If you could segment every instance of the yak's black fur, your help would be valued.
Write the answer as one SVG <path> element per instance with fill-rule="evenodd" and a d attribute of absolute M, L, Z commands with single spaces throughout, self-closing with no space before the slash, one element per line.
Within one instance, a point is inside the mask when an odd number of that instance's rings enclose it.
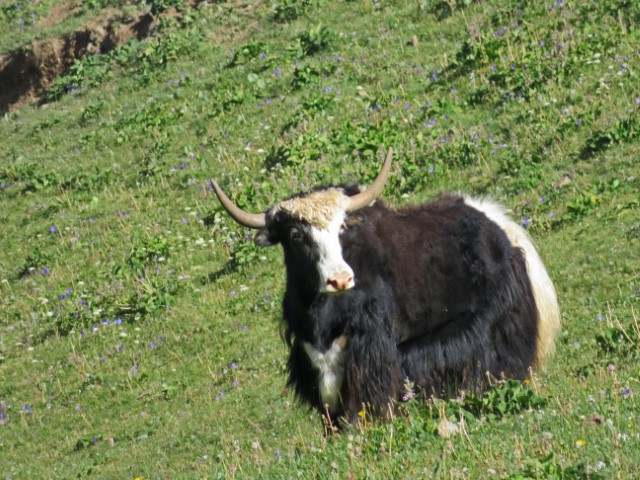
<path fill-rule="evenodd" d="M 347 223 L 351 226 L 340 236 L 344 259 L 354 271 L 355 287 L 339 295 L 319 294 L 313 267 L 316 260 L 309 251 L 302 255 L 291 244 L 286 232 L 292 228 L 301 228 L 300 223 L 282 216 L 271 219 L 269 226 L 257 235 L 269 239 L 269 244 L 281 242 L 284 248 L 287 273 L 287 288 L 283 302 L 284 336 L 290 348 L 288 383 L 302 400 L 326 415 L 318 389 L 318 374 L 304 351 L 303 342 L 308 342 L 321 352 L 326 351 L 337 337 L 344 335 L 347 341 L 340 409 L 328 413 L 331 419 L 342 416 L 353 422 L 364 403 L 376 414 L 383 415 L 391 401 L 402 398 L 404 379 L 409 379 L 426 395 L 454 395 L 461 389 L 478 391 L 486 387 L 491 378 L 525 378 L 535 361 L 538 314 L 522 250 L 513 247 L 500 227 L 457 195 L 443 195 L 435 201 L 419 206 L 390 209 L 378 203 L 349 215 Z"/>

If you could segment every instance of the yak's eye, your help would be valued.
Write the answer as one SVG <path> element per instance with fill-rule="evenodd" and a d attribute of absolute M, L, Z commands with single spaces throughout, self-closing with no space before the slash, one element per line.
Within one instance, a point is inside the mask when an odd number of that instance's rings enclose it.
<path fill-rule="evenodd" d="M 292 227 L 289 231 L 289 239 L 292 241 L 297 242 L 302 241 L 302 233 L 300 229 L 296 227 Z"/>

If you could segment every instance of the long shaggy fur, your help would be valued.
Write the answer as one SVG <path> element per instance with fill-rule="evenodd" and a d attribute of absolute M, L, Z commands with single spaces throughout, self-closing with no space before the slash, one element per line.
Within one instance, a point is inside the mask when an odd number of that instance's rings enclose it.
<path fill-rule="evenodd" d="M 288 383 L 302 400 L 333 419 L 341 417 L 353 422 L 363 406 L 382 416 L 391 402 L 400 399 L 405 378 L 411 380 L 426 395 L 444 396 L 457 394 L 460 389 L 480 391 L 494 379 L 507 378 L 526 379 L 530 367 L 541 367 L 551 352 L 559 329 L 559 316 L 554 288 L 526 232 L 509 219 L 501 208 L 494 204 L 457 195 L 444 195 L 431 203 L 392 210 L 378 203 L 349 215 L 346 222 L 349 226 L 340 238 L 344 259 L 354 271 L 355 287 L 340 295 L 320 294 L 315 286 L 313 248 L 300 253 L 286 239 L 286 226 L 293 221 L 284 210 L 275 213 L 267 232 L 260 236 L 283 244 L 287 274 L 287 288 L 283 302 L 284 334 L 290 349 Z M 335 338 L 346 337 L 343 379 L 339 405 L 328 412 L 318 391 L 319 373 L 305 352 L 304 341 L 320 352 L 327 352 Z"/>
<path fill-rule="evenodd" d="M 546 362 L 555 352 L 555 339 L 560 332 L 561 324 L 561 318 L 555 288 L 539 255 L 536 250 L 530 237 L 524 229 L 509 218 L 504 208 L 487 199 L 475 199 L 465 196 L 465 203 L 482 212 L 490 219 L 503 229 L 513 246 L 522 250 L 525 257 L 528 275 L 531 281 L 538 314 L 538 335 L 536 345 L 536 358 L 535 369 L 543 369 Z"/>

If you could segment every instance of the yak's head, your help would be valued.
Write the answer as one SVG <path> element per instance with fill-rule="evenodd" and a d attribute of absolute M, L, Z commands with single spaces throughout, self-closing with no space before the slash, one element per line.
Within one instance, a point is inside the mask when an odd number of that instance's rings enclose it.
<path fill-rule="evenodd" d="M 258 229 L 255 239 L 256 244 L 263 246 L 271 246 L 279 243 L 283 246 L 289 281 L 299 283 L 300 289 L 309 286 L 319 293 L 333 293 L 345 291 L 355 286 L 354 272 L 343 258 L 340 236 L 345 227 L 346 215 L 372 203 L 381 192 L 388 176 L 391 164 L 392 150 L 390 148 L 378 178 L 365 190 L 350 197 L 342 188 L 331 188 L 314 191 L 278 202 L 265 212 L 257 214 L 245 212 L 235 205 L 222 191 L 217 183 L 212 180 L 214 190 L 224 208 L 235 221 L 248 228 Z"/>

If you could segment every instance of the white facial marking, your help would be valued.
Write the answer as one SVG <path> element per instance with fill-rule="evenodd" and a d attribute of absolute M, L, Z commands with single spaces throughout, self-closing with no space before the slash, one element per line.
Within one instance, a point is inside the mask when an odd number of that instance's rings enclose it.
<path fill-rule="evenodd" d="M 340 398 L 340 392 L 344 375 L 344 351 L 342 347 L 345 343 L 344 337 L 340 337 L 333 342 L 331 347 L 325 352 L 321 353 L 310 344 L 306 342 L 303 343 L 304 349 L 315 368 L 319 370 L 320 374 L 319 385 L 320 395 L 324 404 L 327 404 L 331 411 L 336 411 Z"/>
<path fill-rule="evenodd" d="M 327 293 L 343 291 L 351 288 L 355 285 L 353 271 L 350 266 L 346 263 L 342 255 L 342 250 L 339 239 L 339 234 L 345 218 L 345 212 L 338 210 L 325 229 L 311 226 L 311 234 L 313 239 L 319 250 L 319 255 L 318 268 L 320 275 L 320 283 L 319 288 L 321 292 Z"/>

